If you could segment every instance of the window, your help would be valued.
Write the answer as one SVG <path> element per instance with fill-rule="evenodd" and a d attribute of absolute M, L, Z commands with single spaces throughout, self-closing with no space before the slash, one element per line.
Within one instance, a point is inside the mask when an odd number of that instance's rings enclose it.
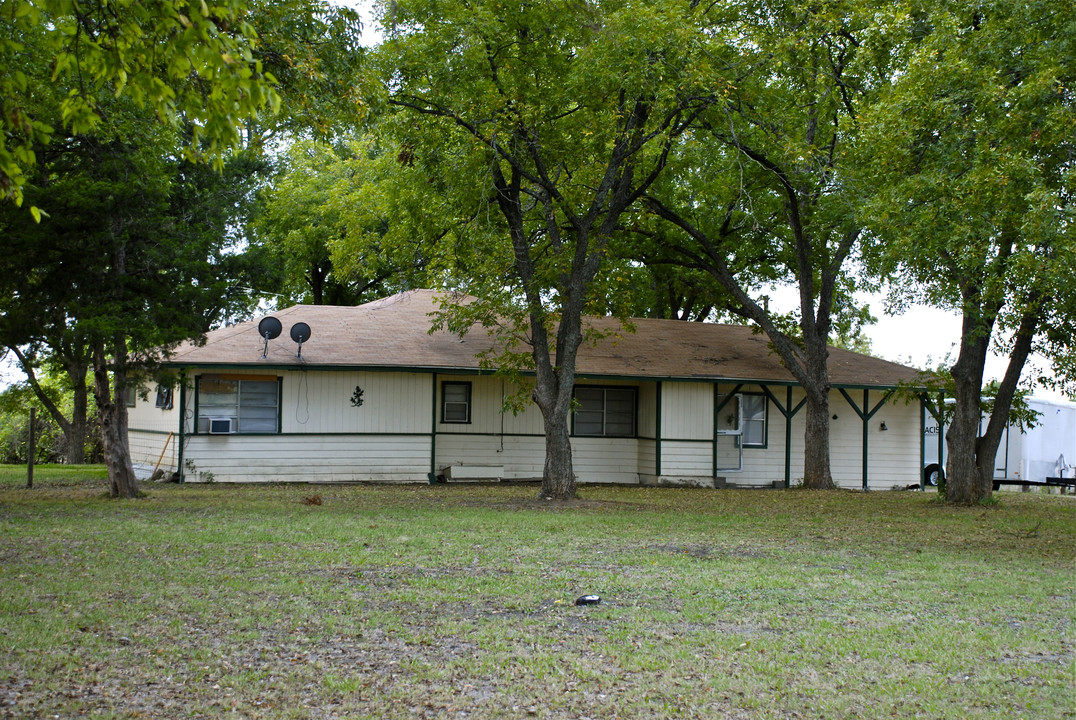
<path fill-rule="evenodd" d="M 173 390 L 171 387 L 167 387 L 157 384 L 156 393 L 155 407 L 164 410 L 171 410 L 173 407 Z"/>
<path fill-rule="evenodd" d="M 136 406 L 137 388 L 133 385 L 127 385 L 124 390 L 124 397 L 125 405 L 129 408 Z"/>
<path fill-rule="evenodd" d="M 767 447 L 767 423 L 768 403 L 765 395 L 757 394 L 744 394 L 742 398 L 743 406 L 743 433 L 742 437 L 744 447 Z"/>
<path fill-rule="evenodd" d="M 442 423 L 470 424 L 471 420 L 471 382 L 443 382 L 442 387 Z"/>
<path fill-rule="evenodd" d="M 226 376 L 199 376 L 197 386 L 197 432 L 228 433 L 279 433 L 279 382 L 278 378 L 260 379 L 239 378 Z"/>
<path fill-rule="evenodd" d="M 573 433 L 578 436 L 617 437 L 634 437 L 636 433 L 636 388 L 582 386 L 576 388 L 574 394 L 577 405 L 573 418 Z"/>

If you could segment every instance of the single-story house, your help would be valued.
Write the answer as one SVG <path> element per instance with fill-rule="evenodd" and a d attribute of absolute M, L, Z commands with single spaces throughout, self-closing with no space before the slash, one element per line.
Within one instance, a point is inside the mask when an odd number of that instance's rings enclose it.
<path fill-rule="evenodd" d="M 355 307 L 298 305 L 274 313 L 271 320 L 245 322 L 210 332 L 204 344 L 183 344 L 164 365 L 175 373 L 175 385 L 136 400 L 129 413 L 130 445 L 137 468 L 177 471 L 184 481 L 253 482 L 407 482 L 534 479 L 541 477 L 544 460 L 543 420 L 533 403 L 517 414 L 503 408 L 503 399 L 516 391 L 507 378 L 482 370 L 476 355 L 491 346 L 491 336 L 479 327 L 461 338 L 448 332 L 429 332 L 438 294 L 418 289 Z M 802 475 L 804 436 L 804 392 L 771 350 L 766 337 L 748 327 L 638 318 L 634 331 L 619 331 L 580 351 L 572 432 L 574 466 L 580 482 L 765 487 L 795 485 Z M 907 403 L 891 395 L 899 383 L 915 381 L 915 369 L 833 347 L 829 359 L 832 384 L 831 456 L 834 479 L 843 487 L 881 489 L 918 483 L 921 477 L 923 417 L 919 402 Z M 620 323 L 607 317 L 587 320 L 598 328 L 616 332 Z"/>

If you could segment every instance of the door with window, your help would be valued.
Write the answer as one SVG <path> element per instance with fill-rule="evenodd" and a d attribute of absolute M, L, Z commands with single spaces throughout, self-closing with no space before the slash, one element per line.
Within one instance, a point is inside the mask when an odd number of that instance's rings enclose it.
<path fill-rule="evenodd" d="M 743 433 L 744 423 L 742 394 L 724 395 L 717 396 L 718 409 L 715 433 L 717 471 L 741 471 L 743 466 Z"/>

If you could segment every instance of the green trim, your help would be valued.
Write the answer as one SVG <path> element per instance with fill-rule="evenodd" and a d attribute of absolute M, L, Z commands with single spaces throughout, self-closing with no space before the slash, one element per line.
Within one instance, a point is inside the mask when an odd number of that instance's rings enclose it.
<path fill-rule="evenodd" d="M 473 383 L 466 381 L 455 381 L 443 380 L 440 384 L 441 391 L 439 404 L 440 414 L 440 424 L 445 425 L 468 425 L 472 424 L 473 405 Z M 445 418 L 445 407 L 446 403 L 445 396 L 445 388 L 448 386 L 462 386 L 467 388 L 467 397 L 466 401 L 467 409 L 467 419 L 463 421 L 450 421 Z"/>
<path fill-rule="evenodd" d="M 178 448 L 177 461 L 177 469 L 180 483 L 185 482 L 183 456 L 185 435 L 184 431 L 186 411 L 187 388 L 185 371 L 181 371 L 179 374 L 180 399 L 179 397 L 179 420 L 177 436 L 177 444 Z"/>
<path fill-rule="evenodd" d="M 662 406 L 663 402 L 662 391 L 662 381 L 656 381 L 656 420 L 655 443 L 655 476 L 660 477 L 662 473 Z M 636 416 L 636 423 L 639 421 Z"/>
<path fill-rule="evenodd" d="M 194 376 L 194 410 L 191 436 L 207 436 L 211 435 L 218 436 L 222 435 L 235 436 L 278 436 L 284 434 L 282 430 L 283 400 L 283 376 L 276 376 L 266 375 L 266 380 L 253 382 L 269 382 L 270 378 L 275 378 L 277 382 L 277 405 L 276 412 L 277 426 L 275 432 L 252 433 L 235 432 L 224 434 L 215 434 L 207 432 L 199 432 L 198 426 L 199 412 L 199 387 L 201 378 L 213 375 L 213 373 L 203 373 Z M 250 381 L 242 380 L 236 380 L 240 383 Z M 237 413 L 240 406 L 237 405 Z M 241 398 L 241 388 L 239 392 Z"/>
<path fill-rule="evenodd" d="M 867 410 L 870 406 L 869 389 L 863 387 L 863 409 L 859 407 L 844 388 L 837 388 L 861 419 L 862 423 L 862 490 L 869 490 L 869 422 L 875 415 L 888 401 L 893 395 L 895 391 L 891 390 L 886 393 L 873 409 Z"/>
<path fill-rule="evenodd" d="M 807 401 L 806 395 L 793 409 L 792 404 L 792 395 L 793 385 L 786 386 L 786 402 L 783 406 L 767 386 L 763 385 L 762 389 L 785 418 L 785 487 L 789 488 L 791 484 L 791 451 L 792 419 L 805 405 Z"/>
<path fill-rule="evenodd" d="M 639 407 L 640 385 L 590 385 L 575 383 L 572 388 L 573 402 L 575 398 L 575 392 L 579 389 L 628 390 L 633 391 L 633 432 L 629 435 L 577 435 L 575 428 L 575 411 L 571 413 L 570 437 L 591 438 L 634 439 L 638 438 L 639 426 Z M 603 428 L 605 415 L 604 402 L 603 404 Z M 657 434 L 660 440 L 660 427 Z"/>
<path fill-rule="evenodd" d="M 431 403 L 431 426 L 429 435 L 430 441 L 430 471 L 428 474 L 428 480 L 431 485 L 436 483 L 437 479 L 436 470 L 436 447 L 438 408 L 438 374 L 435 372 L 431 374 L 431 390 L 432 394 Z"/>
<path fill-rule="evenodd" d="M 719 415 L 718 400 L 720 396 L 718 384 L 713 382 L 712 389 L 712 433 L 713 437 L 712 442 L 712 468 L 711 476 L 717 478 L 718 454 L 717 430 L 719 421 Z"/>
<path fill-rule="evenodd" d="M 172 431 L 157 430 L 134 428 L 130 428 L 129 426 L 128 432 L 136 432 L 149 434 L 162 435 L 169 435 Z"/>
<path fill-rule="evenodd" d="M 920 451 L 919 474 L 919 480 L 920 486 L 923 491 L 927 491 L 925 469 L 926 465 L 925 458 L 926 434 L 926 415 L 927 411 L 926 404 L 924 397 L 920 394 L 919 398 L 920 402 L 920 411 L 919 416 L 920 424 L 919 441 Z"/>

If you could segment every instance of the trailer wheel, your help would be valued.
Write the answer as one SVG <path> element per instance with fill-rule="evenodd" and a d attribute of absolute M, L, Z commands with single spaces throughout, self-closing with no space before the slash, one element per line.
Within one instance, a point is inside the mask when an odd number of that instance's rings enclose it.
<path fill-rule="evenodd" d="M 924 482 L 924 487 L 929 486 L 938 486 L 940 481 L 944 480 L 943 472 L 944 472 L 938 464 L 930 464 L 924 470 L 924 474 L 923 478 Z"/>

